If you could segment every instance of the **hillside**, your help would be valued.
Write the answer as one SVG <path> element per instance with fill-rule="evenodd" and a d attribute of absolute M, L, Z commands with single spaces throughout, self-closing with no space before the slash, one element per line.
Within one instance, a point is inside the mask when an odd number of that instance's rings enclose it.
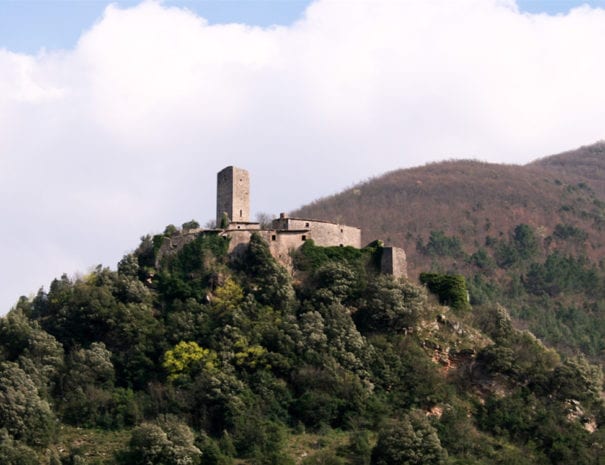
<path fill-rule="evenodd" d="M 449 161 L 391 172 L 356 186 L 337 195 L 319 200 L 292 213 L 296 216 L 340 221 L 362 228 L 364 242 L 382 237 L 387 244 L 404 247 L 407 253 L 410 279 L 417 280 L 420 271 L 437 270 L 461 273 L 468 279 L 474 304 L 495 300 L 508 306 L 520 326 L 528 326 L 538 335 L 563 350 L 573 352 L 578 350 L 605 361 L 605 318 L 602 287 L 605 250 L 605 143 L 600 143 L 539 160 L 524 166 L 490 164 L 476 161 Z M 549 282 L 536 287 L 536 277 L 541 273 Z M 532 241 L 531 250 L 520 251 L 523 240 Z"/>
<path fill-rule="evenodd" d="M 605 216 L 605 142 L 578 150 L 543 159 L 524 166 L 491 164 L 472 160 L 439 162 L 412 169 L 397 170 L 363 183 L 334 196 L 321 199 L 292 212 L 294 216 L 317 218 L 330 221 L 336 219 L 362 228 L 364 243 L 381 237 L 386 244 L 404 247 L 409 258 L 410 276 L 414 277 L 430 263 L 430 259 L 417 252 L 417 241 L 427 241 L 431 231 L 440 231 L 458 237 L 464 250 L 470 251 L 484 244 L 487 237 L 501 237 L 508 234 L 517 224 L 528 224 L 537 229 L 543 238 L 551 235 L 557 224 L 573 224 L 589 233 L 586 251 L 590 257 L 599 258 L 605 256 L 603 229 Z"/>
<path fill-rule="evenodd" d="M 566 178 L 571 183 L 585 182 L 594 190 L 597 196 L 601 198 L 605 197 L 605 141 L 603 141 L 592 145 L 579 148 L 579 149 L 540 159 L 528 165 L 530 167 L 535 167 Z"/>
<path fill-rule="evenodd" d="M 505 308 L 494 303 L 469 308 L 464 281 L 437 273 L 424 278 L 439 287 L 437 299 L 421 287 L 379 272 L 379 244 L 361 250 L 350 247 L 318 247 L 309 239 L 293 257 L 294 277 L 273 259 L 268 244 L 254 234 L 242 255 L 228 255 L 229 240 L 215 231 L 203 232 L 171 254 L 159 254 L 166 238 L 177 239 L 183 231 L 169 225 L 161 236 L 145 237 L 134 252 L 123 257 L 115 272 L 101 266 L 77 280 L 62 276 L 31 299 L 23 298 L 0 322 L 0 463 L 7 465 L 244 465 L 389 465 L 397 463 L 420 465 L 494 464 L 541 465 L 601 463 L 605 437 L 601 370 L 581 356 L 562 357 L 527 332 L 515 329 Z"/>

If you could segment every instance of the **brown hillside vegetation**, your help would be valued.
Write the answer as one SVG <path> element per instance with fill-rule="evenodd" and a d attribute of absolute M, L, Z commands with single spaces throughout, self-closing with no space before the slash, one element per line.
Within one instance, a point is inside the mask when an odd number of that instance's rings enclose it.
<path fill-rule="evenodd" d="M 528 166 L 540 167 L 553 173 L 566 178 L 573 182 L 589 182 L 591 187 L 595 192 L 598 197 L 605 197 L 605 141 L 602 141 L 589 146 L 585 146 L 575 150 L 544 158 L 537 160 Z"/>
<path fill-rule="evenodd" d="M 581 244 L 546 242 L 546 249 L 581 246 L 587 256 L 597 261 L 605 256 L 605 238 L 603 230 L 605 219 L 605 144 L 601 143 L 539 160 L 524 166 L 492 164 L 473 160 L 447 161 L 410 169 L 397 170 L 358 185 L 339 194 L 318 200 L 295 211 L 292 215 L 342 222 L 362 228 L 365 243 L 380 237 L 386 244 L 404 247 L 408 256 L 410 277 L 415 280 L 419 272 L 430 267 L 431 258 L 419 252 L 418 244 L 426 243 L 432 231 L 442 231 L 445 235 L 459 238 L 464 252 L 471 253 L 491 240 L 507 238 L 516 225 L 527 224 L 534 228 L 542 239 L 550 238 L 557 225 L 570 225 L 586 232 L 586 241 Z"/>

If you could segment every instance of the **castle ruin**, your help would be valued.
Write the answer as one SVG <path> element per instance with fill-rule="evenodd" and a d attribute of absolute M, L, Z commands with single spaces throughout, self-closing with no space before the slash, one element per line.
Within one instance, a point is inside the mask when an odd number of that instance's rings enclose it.
<path fill-rule="evenodd" d="M 361 248 L 361 228 L 313 219 L 291 218 L 283 212 L 278 218 L 274 219 L 269 229 L 261 229 L 260 223 L 250 222 L 250 178 L 246 170 L 231 166 L 223 169 L 217 175 L 217 227 L 222 235 L 230 237 L 229 252 L 235 254 L 243 252 L 247 246 L 253 233 L 259 234 L 269 245 L 270 250 L 275 259 L 285 266 L 291 268 L 291 252 L 299 248 L 308 240 L 313 240 L 316 245 L 325 247 L 334 246 Z M 397 276 L 407 277 L 407 264 L 404 249 L 384 246 L 381 267 L 383 272 Z"/>
<path fill-rule="evenodd" d="M 329 247 L 333 246 L 361 248 L 361 230 L 357 227 L 313 219 L 293 218 L 284 213 L 272 221 L 270 228 L 261 228 L 259 222 L 250 222 L 250 177 L 246 170 L 230 166 L 220 171 L 217 175 L 216 224 L 214 229 L 190 229 L 176 236 L 166 238 L 155 260 L 161 260 L 162 255 L 173 253 L 200 234 L 211 232 L 229 238 L 229 254 L 234 257 L 244 253 L 253 234 L 259 234 L 267 243 L 274 258 L 287 269 L 292 270 L 292 252 L 301 247 L 306 241 L 311 240 L 318 246 Z M 396 247 L 382 247 L 381 272 L 398 277 L 407 277 L 407 262 L 404 250 Z"/>

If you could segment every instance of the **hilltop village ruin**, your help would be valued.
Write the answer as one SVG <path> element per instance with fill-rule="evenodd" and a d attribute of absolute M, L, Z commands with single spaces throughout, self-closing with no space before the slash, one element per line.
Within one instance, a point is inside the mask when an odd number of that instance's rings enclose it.
<path fill-rule="evenodd" d="M 250 178 L 247 170 L 230 166 L 217 173 L 217 186 L 216 229 L 191 229 L 176 237 L 169 238 L 168 249 L 178 249 L 198 235 L 205 232 L 213 232 L 230 238 L 229 253 L 236 255 L 244 251 L 254 233 L 258 234 L 268 243 L 272 256 L 287 269 L 292 270 L 291 254 L 309 240 L 313 240 L 316 245 L 325 247 L 336 246 L 361 248 L 361 228 L 312 219 L 292 218 L 284 213 L 272 221 L 270 229 L 262 228 L 259 222 L 250 222 Z M 404 250 L 396 247 L 382 247 L 381 271 L 399 277 L 407 277 L 407 264 Z"/>

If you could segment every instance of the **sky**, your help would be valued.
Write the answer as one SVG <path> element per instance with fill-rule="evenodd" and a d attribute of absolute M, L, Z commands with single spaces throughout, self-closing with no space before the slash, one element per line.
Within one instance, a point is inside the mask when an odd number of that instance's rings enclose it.
<path fill-rule="evenodd" d="M 471 158 L 500 163 L 522 163 L 605 139 L 605 62 L 601 48 L 605 40 L 605 1 L 425 0 L 386 0 L 144 1 L 0 1 L 0 237 L 0 314 L 7 312 L 21 295 L 32 295 L 59 275 L 79 276 L 99 264 L 113 268 L 123 255 L 135 249 L 141 237 L 193 219 L 203 224 L 214 218 L 216 173 L 225 166 L 233 165 L 250 170 L 252 212 L 276 214 L 293 209 L 388 171 L 451 158 Z"/>

